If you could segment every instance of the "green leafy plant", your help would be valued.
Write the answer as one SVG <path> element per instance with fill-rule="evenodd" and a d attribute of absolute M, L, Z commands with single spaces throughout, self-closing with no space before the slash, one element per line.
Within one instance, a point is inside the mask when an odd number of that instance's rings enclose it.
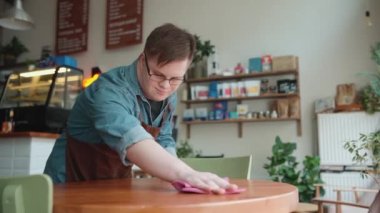
<path fill-rule="evenodd" d="M 28 52 L 29 51 L 20 41 L 17 37 L 13 37 L 11 41 L 2 48 L 2 52 L 5 54 L 8 54 L 16 57 L 17 58 L 24 53 Z"/>
<path fill-rule="evenodd" d="M 378 43 L 371 47 L 371 57 L 376 63 L 378 67 L 378 68 L 377 72 L 373 73 L 362 73 L 360 74 L 366 76 L 369 80 L 369 86 L 363 88 L 360 93 L 359 95 L 361 99 L 361 102 L 365 111 L 370 114 L 372 114 L 375 112 L 380 111 L 380 42 L 378 42 Z"/>
<path fill-rule="evenodd" d="M 193 63 L 195 64 L 201 61 L 204 57 L 208 57 L 209 56 L 215 52 L 214 50 L 215 46 L 211 44 L 210 40 L 202 41 L 198 35 L 194 35 L 196 43 L 196 50 L 195 55 L 193 59 Z"/>
<path fill-rule="evenodd" d="M 195 151 L 191 145 L 189 144 L 187 140 L 182 141 L 182 139 L 177 145 L 177 151 L 176 149 L 177 155 L 180 158 L 193 157 L 197 156 L 196 155 L 201 153 L 201 151 Z"/>
<path fill-rule="evenodd" d="M 296 158 L 293 153 L 297 147 L 296 143 L 288 142 L 283 142 L 278 135 L 275 140 L 275 143 L 272 147 L 272 156 L 267 158 L 270 162 L 264 165 L 264 166 L 273 181 L 279 182 L 283 182 L 291 184 L 297 187 L 299 192 L 299 198 L 301 202 L 310 202 L 315 195 L 316 188 L 313 184 L 324 183 L 320 177 L 320 158 L 317 156 L 306 156 L 303 162 L 303 169 L 301 170 L 297 169 L 298 163 Z M 323 189 L 322 192 L 323 195 Z"/>
<path fill-rule="evenodd" d="M 376 62 L 377 65 L 380 65 L 380 42 L 378 42 L 378 43 L 371 47 L 371 55 L 372 59 Z"/>
<path fill-rule="evenodd" d="M 375 181 L 379 184 L 380 174 L 380 130 L 367 134 L 360 134 L 359 140 L 354 140 L 348 141 L 344 144 L 344 148 L 353 154 L 352 161 L 358 164 L 364 165 L 365 163 L 369 163 L 370 167 L 363 170 L 362 177 L 366 177 L 369 176 L 373 177 Z"/>
<path fill-rule="evenodd" d="M 361 98 L 361 102 L 365 111 L 369 114 L 372 114 L 380 111 L 380 96 L 376 94 L 374 89 L 370 86 L 366 86 L 361 90 L 359 94 Z"/>

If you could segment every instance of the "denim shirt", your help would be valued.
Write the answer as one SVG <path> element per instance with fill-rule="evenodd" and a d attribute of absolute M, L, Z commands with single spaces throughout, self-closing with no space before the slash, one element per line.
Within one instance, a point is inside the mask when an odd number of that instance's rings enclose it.
<path fill-rule="evenodd" d="M 159 144 L 171 154 L 176 155 L 175 148 L 175 142 L 172 136 L 172 119 L 176 103 L 176 94 L 174 93 L 165 100 L 161 111 L 154 121 L 152 120 L 151 109 L 149 102 L 145 97 L 139 85 L 137 77 L 137 61 L 128 66 L 117 67 L 101 75 L 99 79 L 92 84 L 79 95 L 67 121 L 67 131 L 73 138 L 90 143 L 105 143 L 119 154 L 121 162 L 126 165 L 131 165 L 127 158 L 126 149 L 130 146 L 140 141 L 147 139 L 154 139 L 141 125 L 141 121 L 154 127 L 161 127 L 160 132 L 156 140 Z M 66 133 L 63 132 L 56 142 L 46 164 L 44 173 L 50 175 L 55 183 L 61 182 L 65 182 L 65 167 Z"/>

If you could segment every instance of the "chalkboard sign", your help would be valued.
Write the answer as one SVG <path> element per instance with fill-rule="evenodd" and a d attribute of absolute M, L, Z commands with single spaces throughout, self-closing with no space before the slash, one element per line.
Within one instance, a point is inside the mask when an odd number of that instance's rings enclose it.
<path fill-rule="evenodd" d="M 87 50 L 88 28 L 89 2 L 89 0 L 58 0 L 57 5 L 56 32 L 56 46 L 55 50 L 57 55 L 75 53 L 82 52 Z"/>
<path fill-rule="evenodd" d="M 106 49 L 112 49 L 132 45 L 137 44 L 142 42 L 142 26 L 143 4 L 143 0 L 107 0 L 106 25 Z"/>

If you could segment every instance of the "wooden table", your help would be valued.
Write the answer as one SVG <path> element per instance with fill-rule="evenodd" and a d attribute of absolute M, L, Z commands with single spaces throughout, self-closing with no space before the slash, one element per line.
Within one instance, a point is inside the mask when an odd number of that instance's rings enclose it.
<path fill-rule="evenodd" d="M 124 213 L 128 212 L 151 213 L 203 213 L 207 212 L 226 213 L 234 212 L 235 213 L 255 212 L 276 213 L 287 213 L 295 210 L 298 202 L 298 193 L 296 187 L 288 184 L 268 181 L 250 180 L 239 180 L 235 179 L 230 181 L 248 190 L 240 194 L 231 195 L 191 194 L 179 193 L 168 183 L 155 178 L 145 178 L 143 179 L 121 179 L 94 181 L 60 184 L 54 185 L 54 213 L 62 213 L 66 212 L 75 213 Z"/>

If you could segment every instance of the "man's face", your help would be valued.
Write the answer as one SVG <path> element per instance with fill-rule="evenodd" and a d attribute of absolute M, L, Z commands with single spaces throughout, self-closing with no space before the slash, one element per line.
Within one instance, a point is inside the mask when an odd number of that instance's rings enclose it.
<path fill-rule="evenodd" d="M 142 82 L 140 82 L 144 95 L 149 99 L 155 101 L 162 101 L 164 100 L 177 90 L 181 83 L 183 82 L 184 76 L 188 68 L 190 63 L 189 59 L 180 60 L 171 62 L 167 64 L 160 66 L 157 63 L 157 57 L 149 58 L 143 53 L 140 58 L 143 69 L 142 70 Z"/>

